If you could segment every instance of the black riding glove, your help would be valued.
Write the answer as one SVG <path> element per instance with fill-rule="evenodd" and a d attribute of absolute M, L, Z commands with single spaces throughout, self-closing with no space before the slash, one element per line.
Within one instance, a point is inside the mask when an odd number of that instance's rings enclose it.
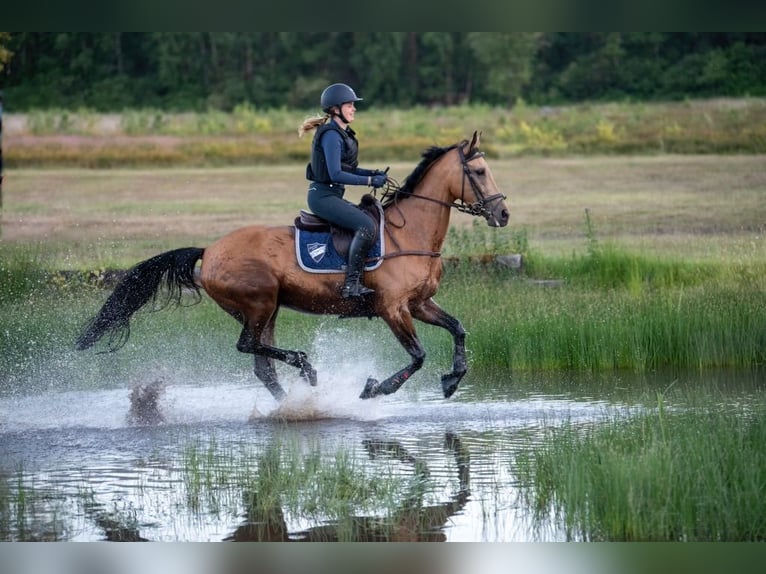
<path fill-rule="evenodd" d="M 384 186 L 387 181 L 387 175 L 383 173 L 379 173 L 371 176 L 371 186 L 375 188 L 379 188 Z"/>

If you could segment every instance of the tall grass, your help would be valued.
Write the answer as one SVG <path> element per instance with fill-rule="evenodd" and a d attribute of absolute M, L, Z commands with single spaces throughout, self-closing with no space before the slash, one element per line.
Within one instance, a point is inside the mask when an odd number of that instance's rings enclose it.
<path fill-rule="evenodd" d="M 766 484 L 766 403 L 751 405 L 745 409 L 704 408 L 673 412 L 666 409 L 660 394 L 657 409 L 652 412 L 623 413 L 602 424 L 581 428 L 569 423 L 559 428 L 548 428 L 543 446 L 533 446 L 517 455 L 514 466 L 525 489 L 525 499 L 535 510 L 538 524 L 546 528 L 552 515 L 555 525 L 563 525 L 569 538 L 592 541 L 763 541 L 766 537 L 766 500 L 763 495 Z"/>
<path fill-rule="evenodd" d="M 0 473 L 0 542 L 25 541 L 55 541 L 60 539 L 65 529 L 63 494 L 38 488 L 33 484 L 29 484 L 29 476 L 23 467 L 19 466 L 14 473 Z"/>
<path fill-rule="evenodd" d="M 436 108 L 419 107 L 399 110 L 373 108 L 360 110 L 359 134 L 365 142 L 365 157 L 379 162 L 409 159 L 430 145 L 451 143 L 466 137 L 475 130 L 484 130 L 486 152 L 495 157 L 534 155 L 670 153 L 762 153 L 766 151 L 766 100 L 759 98 L 663 103 L 584 104 L 571 106 L 538 108 L 521 103 L 512 109 L 477 105 Z M 90 138 L 81 145 L 29 141 L 9 147 L 6 157 L 8 167 L 63 165 L 94 167 L 150 165 L 222 165 L 306 161 L 308 142 L 297 140 L 297 126 L 316 110 L 281 109 L 261 110 L 244 104 L 229 113 L 212 110 L 203 113 L 171 114 L 156 110 L 127 110 L 121 114 L 102 116 L 90 110 L 39 110 L 23 117 L 23 133 L 34 136 L 73 135 Z M 114 136 L 145 137 L 137 145 L 114 141 Z M 165 138 L 164 144 L 147 138 Z"/>
<path fill-rule="evenodd" d="M 440 301 L 458 317 L 465 317 L 473 360 L 482 364 L 520 370 L 556 370 L 595 371 L 625 369 L 644 373 L 658 368 L 701 369 L 715 367 L 750 368 L 766 363 L 766 264 L 731 262 L 723 259 L 701 263 L 631 253 L 613 245 L 600 243 L 586 210 L 586 245 L 583 253 L 554 259 L 531 251 L 522 234 L 515 242 L 526 263 L 522 274 L 502 268 L 463 261 L 447 268 Z"/>
<path fill-rule="evenodd" d="M 46 284 L 47 272 L 39 250 L 19 249 L 4 249 L 0 258 L 0 302 L 8 303 L 31 297 Z"/>
<path fill-rule="evenodd" d="M 578 286 L 543 287 L 518 280 L 509 280 L 490 270 L 481 275 L 474 272 L 474 278 L 483 277 L 482 283 L 473 285 L 450 279 L 439 302 L 458 317 L 462 317 L 469 334 L 468 343 L 474 362 L 519 370 L 567 370 L 590 371 L 621 369 L 643 372 L 662 367 L 699 368 L 722 367 L 752 367 L 763 364 L 766 359 L 766 297 L 765 293 L 734 289 L 712 289 L 707 285 L 669 290 L 648 290 L 638 295 L 622 290 L 601 290 Z"/>

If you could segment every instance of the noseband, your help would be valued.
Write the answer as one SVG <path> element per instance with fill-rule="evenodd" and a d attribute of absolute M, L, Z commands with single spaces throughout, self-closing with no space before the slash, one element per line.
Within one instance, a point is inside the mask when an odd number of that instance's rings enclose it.
<path fill-rule="evenodd" d="M 473 216 L 482 216 L 488 219 L 491 215 L 490 207 L 493 202 L 506 199 L 506 196 L 500 193 L 495 194 L 486 198 L 475 180 L 473 174 L 469 168 L 468 163 L 474 159 L 484 156 L 484 153 L 477 150 L 471 155 L 467 157 L 464 155 L 462 147 L 457 148 L 461 161 L 463 172 L 463 176 L 461 188 L 460 204 L 450 204 L 451 207 L 455 207 L 458 211 L 469 214 Z M 477 199 L 474 203 L 465 203 L 465 183 L 467 179 Z"/>

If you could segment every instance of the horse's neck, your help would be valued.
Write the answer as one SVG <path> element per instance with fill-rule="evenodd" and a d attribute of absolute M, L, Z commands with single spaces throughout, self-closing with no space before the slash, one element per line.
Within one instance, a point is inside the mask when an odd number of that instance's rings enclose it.
<path fill-rule="evenodd" d="M 405 225 L 401 229 L 402 234 L 413 249 L 440 251 L 446 237 L 449 225 L 451 209 L 449 206 L 451 198 L 443 181 L 438 178 L 426 177 L 410 196 L 400 200 L 397 207 L 391 207 L 388 221 L 398 227 Z"/>

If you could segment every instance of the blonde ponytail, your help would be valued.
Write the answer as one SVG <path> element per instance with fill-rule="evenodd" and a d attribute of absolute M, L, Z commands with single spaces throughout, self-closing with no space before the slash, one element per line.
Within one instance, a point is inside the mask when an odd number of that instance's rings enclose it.
<path fill-rule="evenodd" d="M 299 138 L 303 136 L 306 132 L 311 131 L 321 125 L 325 124 L 330 118 L 330 114 L 326 114 L 326 115 L 322 117 L 308 118 L 304 121 L 298 129 L 298 134 Z"/>

